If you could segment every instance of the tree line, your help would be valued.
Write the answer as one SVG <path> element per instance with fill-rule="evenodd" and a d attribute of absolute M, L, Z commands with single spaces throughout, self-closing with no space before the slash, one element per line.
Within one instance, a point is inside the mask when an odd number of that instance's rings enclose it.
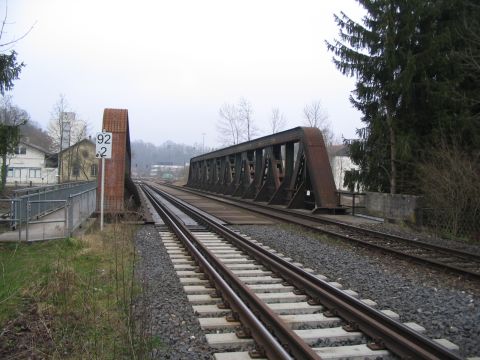
<path fill-rule="evenodd" d="M 241 97 L 237 104 L 233 103 L 224 103 L 220 108 L 218 113 L 219 117 L 217 124 L 218 140 L 224 146 L 228 146 L 238 144 L 245 141 L 249 141 L 265 134 L 258 128 L 254 119 L 254 110 L 252 105 L 246 98 Z M 328 114 L 322 105 L 321 100 L 315 100 L 308 104 L 303 109 L 303 126 L 316 127 L 322 131 L 326 145 L 332 145 L 336 139 L 331 124 L 328 120 Z M 278 107 L 273 107 L 268 122 L 268 133 L 273 134 L 285 130 L 287 124 L 287 120 L 285 116 Z"/>
<path fill-rule="evenodd" d="M 201 144 L 188 145 L 175 143 L 171 141 L 167 141 L 158 146 L 141 140 L 136 140 L 131 142 L 131 170 L 140 176 L 148 176 L 150 173 L 152 165 L 169 165 L 184 166 L 189 162 L 190 158 L 197 156 L 205 152 L 211 151 L 212 149 Z"/>

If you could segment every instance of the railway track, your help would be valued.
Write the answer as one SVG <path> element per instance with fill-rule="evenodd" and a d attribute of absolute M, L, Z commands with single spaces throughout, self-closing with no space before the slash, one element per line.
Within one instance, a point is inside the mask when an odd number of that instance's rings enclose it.
<path fill-rule="evenodd" d="M 231 350 L 250 348 L 250 353 L 244 352 L 236 353 L 237 358 L 264 357 L 271 359 L 315 359 L 332 357 L 343 351 L 344 357 L 371 358 L 398 356 L 402 358 L 421 359 L 460 359 L 457 355 L 406 325 L 396 321 L 383 312 L 376 310 L 365 303 L 297 264 L 292 264 L 283 256 L 229 229 L 211 217 L 157 189 L 141 186 L 145 193 L 167 226 L 160 233 L 191 302 L 199 315 L 202 327 L 208 332 L 206 336 L 211 346 L 218 348 L 217 359 L 231 359 Z"/>
<path fill-rule="evenodd" d="M 426 263 L 453 273 L 460 274 L 469 278 L 480 280 L 480 256 L 467 252 L 394 235 L 367 229 L 303 212 L 302 212 L 231 197 L 170 185 L 167 187 L 180 191 L 187 192 L 232 205 L 267 216 L 306 227 L 312 230 L 326 234 L 330 236 L 393 254 L 413 260 L 419 263 Z"/>

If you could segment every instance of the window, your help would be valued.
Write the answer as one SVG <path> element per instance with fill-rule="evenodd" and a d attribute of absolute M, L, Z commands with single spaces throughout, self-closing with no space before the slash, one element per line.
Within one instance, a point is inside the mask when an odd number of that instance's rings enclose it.
<path fill-rule="evenodd" d="M 41 178 L 41 169 L 37 168 L 30 168 L 29 171 L 29 178 Z"/>
<path fill-rule="evenodd" d="M 14 175 L 14 168 L 8 168 L 7 177 L 13 177 Z"/>
<path fill-rule="evenodd" d="M 80 166 L 78 164 L 74 164 L 72 170 L 72 176 L 74 176 L 78 177 L 80 174 Z"/>
<path fill-rule="evenodd" d="M 24 146 L 17 146 L 14 151 L 15 154 L 26 154 L 26 147 Z"/>
<path fill-rule="evenodd" d="M 15 168 L 14 171 L 14 177 L 17 178 L 21 178 L 21 169 L 19 168 Z"/>
<path fill-rule="evenodd" d="M 98 165 L 96 164 L 92 164 L 90 168 L 90 175 L 93 176 L 97 176 L 98 170 Z"/>

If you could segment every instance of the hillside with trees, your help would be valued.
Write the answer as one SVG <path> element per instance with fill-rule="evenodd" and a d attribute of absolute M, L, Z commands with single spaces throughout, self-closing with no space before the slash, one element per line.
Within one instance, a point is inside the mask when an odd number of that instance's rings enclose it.
<path fill-rule="evenodd" d="M 27 142 L 41 147 L 46 150 L 51 149 L 51 139 L 46 131 L 41 128 L 40 124 L 34 121 L 30 120 L 30 121 L 20 127 L 21 136 L 22 140 Z"/>
<path fill-rule="evenodd" d="M 158 146 L 141 140 L 136 140 L 131 142 L 132 162 L 132 171 L 135 172 L 140 176 L 149 174 L 152 165 L 159 165 L 163 164 L 176 165 L 184 165 L 193 157 L 205 152 L 211 151 L 211 149 L 203 148 L 203 144 L 195 144 L 194 146 L 182 144 L 178 144 L 171 141 L 167 141 Z"/>

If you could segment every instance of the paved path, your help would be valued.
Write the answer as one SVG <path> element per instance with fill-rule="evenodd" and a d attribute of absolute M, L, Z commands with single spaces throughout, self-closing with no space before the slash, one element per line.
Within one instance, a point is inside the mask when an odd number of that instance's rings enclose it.
<path fill-rule="evenodd" d="M 44 222 L 49 221 L 53 221 L 46 223 L 33 223 L 28 225 L 28 241 L 38 241 L 57 238 L 64 238 L 66 233 L 65 214 L 65 210 L 63 208 L 34 221 L 40 221 Z M 26 226 L 22 224 L 21 231 L 19 231 L 19 227 L 14 231 L 5 232 L 0 234 L 0 242 L 6 242 L 19 241 L 19 235 L 21 241 L 26 241 Z"/>

